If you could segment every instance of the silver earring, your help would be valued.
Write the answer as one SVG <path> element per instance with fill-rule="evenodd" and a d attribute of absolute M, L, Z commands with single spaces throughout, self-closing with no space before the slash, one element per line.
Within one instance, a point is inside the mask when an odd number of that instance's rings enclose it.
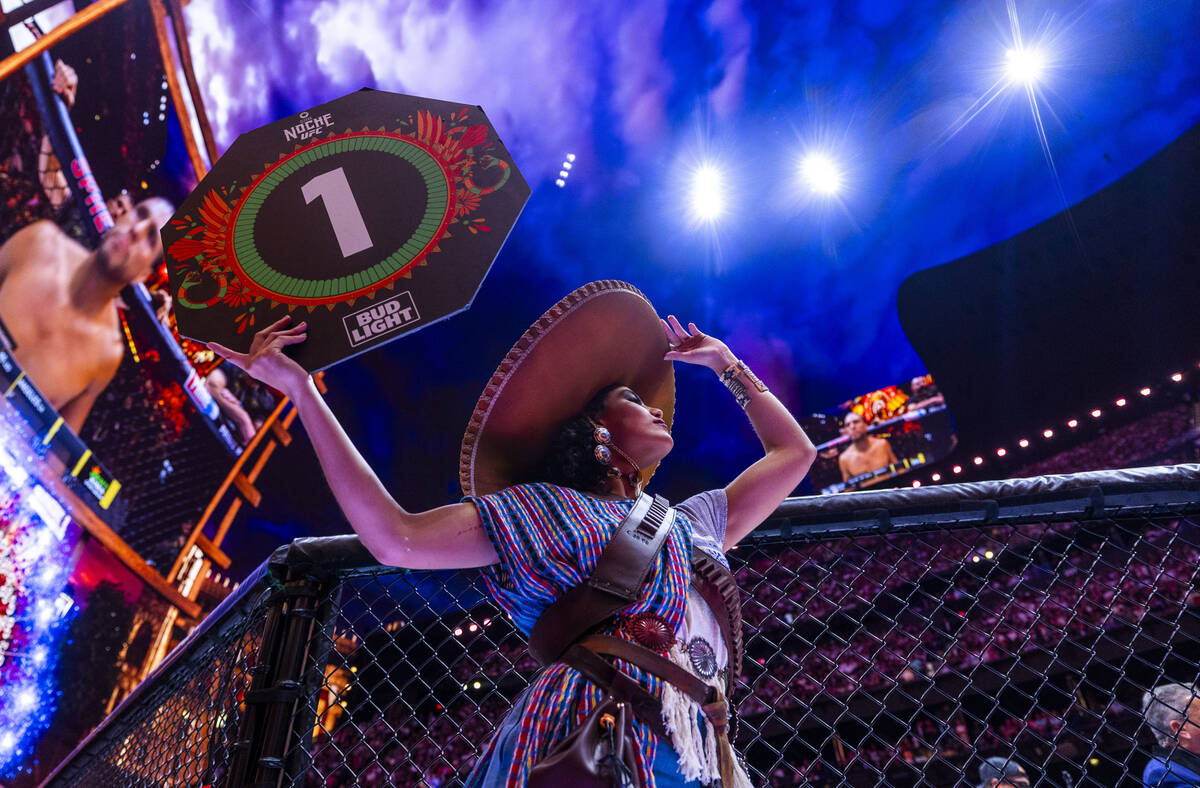
<path fill-rule="evenodd" d="M 593 437 L 595 445 L 593 453 L 596 461 L 603 465 L 611 465 L 612 461 L 612 453 L 609 447 L 611 440 L 611 434 L 605 427 L 597 425 L 594 430 Z"/>

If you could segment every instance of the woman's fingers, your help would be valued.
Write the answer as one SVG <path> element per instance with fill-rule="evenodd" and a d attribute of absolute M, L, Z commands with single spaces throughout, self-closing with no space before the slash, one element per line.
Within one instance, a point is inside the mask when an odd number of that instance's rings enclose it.
<path fill-rule="evenodd" d="M 283 317 L 258 332 L 259 335 L 265 335 L 281 329 L 281 327 L 290 322 L 292 319 L 290 315 L 284 315 Z"/>
<path fill-rule="evenodd" d="M 209 342 L 205 345 L 208 349 L 215 353 L 223 359 L 229 361 L 241 369 L 245 370 L 245 355 L 232 350 L 216 342 Z"/>
<path fill-rule="evenodd" d="M 278 341 L 279 345 L 283 346 L 301 343 L 306 340 L 306 335 L 302 333 L 298 334 L 282 334 L 278 336 Z"/>
<path fill-rule="evenodd" d="M 300 322 L 300 323 L 290 328 L 277 332 L 281 335 L 292 335 L 306 331 L 307 326 L 306 322 Z"/>
<path fill-rule="evenodd" d="M 669 315 L 668 320 L 673 330 L 681 339 L 689 336 L 688 332 L 684 329 L 678 320 L 674 315 Z"/>

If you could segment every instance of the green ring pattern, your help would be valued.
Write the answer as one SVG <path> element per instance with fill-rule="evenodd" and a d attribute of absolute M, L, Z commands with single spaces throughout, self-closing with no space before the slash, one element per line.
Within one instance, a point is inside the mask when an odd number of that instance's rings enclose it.
<path fill-rule="evenodd" d="M 436 159 L 417 145 L 395 138 L 367 135 L 329 141 L 304 151 L 277 167 L 256 184 L 243 203 L 232 233 L 232 243 L 239 266 L 255 284 L 278 295 L 309 299 L 333 299 L 379 283 L 408 264 L 433 240 L 448 207 L 450 195 L 445 174 Z M 307 280 L 290 276 L 274 269 L 260 255 L 253 241 L 254 226 L 262 205 L 274 190 L 297 171 L 328 156 L 358 150 L 381 151 L 398 157 L 413 165 L 425 181 L 427 192 L 426 211 L 412 236 L 390 255 L 367 270 L 331 279 Z"/>

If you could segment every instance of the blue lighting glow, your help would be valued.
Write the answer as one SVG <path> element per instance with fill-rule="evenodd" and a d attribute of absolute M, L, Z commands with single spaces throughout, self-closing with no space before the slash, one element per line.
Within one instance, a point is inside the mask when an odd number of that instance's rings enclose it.
<path fill-rule="evenodd" d="M 722 216 L 726 211 L 725 179 L 720 169 L 711 163 L 701 164 L 692 174 L 689 202 L 692 218 L 699 222 L 711 222 Z"/>
<path fill-rule="evenodd" d="M 0 696 L 0 778 L 10 778 L 23 766 L 39 736 L 47 729 L 57 707 L 56 664 L 61 639 L 77 608 L 66 589 L 72 553 L 79 536 L 79 529 L 53 497 L 33 479 L 19 458 L 39 462 L 20 447 L 14 426 L 0 422 L 0 502 L 0 684 L 5 690 Z"/>
<path fill-rule="evenodd" d="M 1005 52 L 1006 64 L 1006 72 L 1011 82 L 1026 84 L 1032 84 L 1037 82 L 1043 74 L 1046 66 L 1046 58 L 1040 50 L 1035 48 L 1010 48 Z"/>
<path fill-rule="evenodd" d="M 820 195 L 831 196 L 840 192 L 843 185 L 843 173 L 830 156 L 823 153 L 810 153 L 802 159 L 800 167 L 801 176 L 808 189 Z"/>

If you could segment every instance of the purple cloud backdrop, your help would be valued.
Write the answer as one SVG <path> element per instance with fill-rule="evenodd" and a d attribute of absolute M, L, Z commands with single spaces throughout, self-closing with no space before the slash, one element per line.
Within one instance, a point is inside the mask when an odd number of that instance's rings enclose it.
<path fill-rule="evenodd" d="M 1038 101 L 1060 183 L 1048 167 L 1023 89 L 1011 86 L 963 122 L 999 79 L 1012 34 L 1005 0 L 811 3 L 745 2 L 555 2 L 551 0 L 380 2 L 364 0 L 197 0 L 186 7 L 192 45 L 219 141 L 363 86 L 482 104 L 535 191 L 525 212 L 469 313 L 337 369 L 350 427 L 383 472 L 432 505 L 453 496 L 454 448 L 471 405 L 491 366 L 532 318 L 570 288 L 595 277 L 633 280 L 663 306 L 730 340 L 797 412 L 821 411 L 859 393 L 924 372 L 896 317 L 895 294 L 905 276 L 998 242 L 1063 210 L 1134 168 L 1200 120 L 1200 4 L 1138 0 L 1016 0 L 1023 39 L 1046 42 L 1051 62 Z M 680 408 L 707 427 L 679 435 L 679 455 L 664 483 L 690 487 L 727 478 L 753 452 L 739 414 L 686 389 L 710 383 L 683 373 Z M 711 230 L 693 226 L 687 214 L 687 169 L 708 157 L 721 163 L 729 184 L 729 214 Z M 794 177 L 800 153 L 815 146 L 834 151 L 846 167 L 847 187 L 839 202 L 825 205 L 806 196 Z M 567 151 L 578 156 L 566 189 L 552 185 Z M 404 464 L 407 450 L 434 446 L 420 470 Z"/>

